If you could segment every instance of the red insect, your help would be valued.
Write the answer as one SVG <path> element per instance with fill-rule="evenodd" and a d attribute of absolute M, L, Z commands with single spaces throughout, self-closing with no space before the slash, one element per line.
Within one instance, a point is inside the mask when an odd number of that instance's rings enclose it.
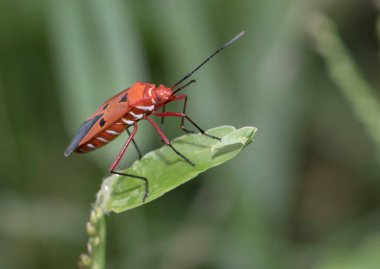
<path fill-rule="evenodd" d="M 129 133 L 129 137 L 117 157 L 110 168 L 110 173 L 121 175 L 143 180 L 145 184 L 145 194 L 143 200 L 144 202 L 148 194 L 148 179 L 141 176 L 128 174 L 115 171 L 115 170 L 128 146 L 132 141 L 141 159 L 141 153 L 133 139 L 138 129 L 137 121 L 146 120 L 152 125 L 159 135 L 164 143 L 170 147 L 178 155 L 188 163 L 193 166 L 195 164 L 173 147 L 169 140 L 155 122 L 148 117 L 152 114 L 162 118 L 162 124 L 164 117 L 177 117 L 181 118 L 181 129 L 188 133 L 193 132 L 188 130 L 184 127 L 184 120 L 186 119 L 197 129 L 203 134 L 214 139 L 220 140 L 220 138 L 207 134 L 186 114 L 187 95 L 183 94 L 176 95 L 176 93 L 182 90 L 196 80 L 192 80 L 183 86 L 179 85 L 190 77 L 207 62 L 222 50 L 230 45 L 243 36 L 246 33 L 243 31 L 236 36 L 217 50 L 193 70 L 181 79 L 170 88 L 160 85 L 157 88 L 154 84 L 139 82 L 134 83 L 130 88 L 124 90 L 103 103 L 81 126 L 63 154 L 67 157 L 74 151 L 80 153 L 86 153 L 101 147 L 113 140 L 125 130 Z M 184 104 L 182 113 L 176 112 L 165 112 L 165 105 L 176 100 L 183 100 Z M 128 127 L 133 126 L 132 132 L 130 134 Z M 162 112 L 156 111 L 162 107 Z"/>

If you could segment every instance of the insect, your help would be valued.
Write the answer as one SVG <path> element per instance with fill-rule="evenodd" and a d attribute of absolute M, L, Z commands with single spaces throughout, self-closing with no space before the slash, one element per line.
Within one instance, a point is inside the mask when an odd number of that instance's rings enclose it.
<path fill-rule="evenodd" d="M 156 86 L 150 83 L 136 82 L 130 87 L 122 91 L 106 101 L 86 120 L 82 124 L 64 153 L 67 158 L 74 151 L 78 153 L 86 153 L 102 147 L 113 140 L 125 130 L 129 133 L 129 137 L 122 148 L 109 170 L 110 173 L 143 180 L 145 184 L 144 202 L 149 193 L 148 180 L 146 177 L 119 172 L 115 170 L 131 141 L 135 147 L 140 158 L 142 154 L 133 139 L 138 129 L 138 122 L 141 120 L 146 120 L 150 123 L 160 136 L 162 141 L 167 145 L 179 156 L 190 165 L 196 165 L 173 146 L 157 124 L 148 117 L 151 115 L 162 117 L 161 124 L 163 124 L 165 117 L 176 117 L 181 118 L 180 127 L 183 131 L 190 133 L 194 132 L 185 128 L 184 123 L 185 119 L 189 121 L 195 128 L 203 134 L 211 138 L 220 140 L 220 138 L 208 134 L 200 127 L 186 114 L 187 98 L 186 94 L 176 94 L 180 91 L 196 81 L 192 80 L 182 86 L 181 85 L 206 63 L 217 54 L 225 48 L 229 46 L 243 36 L 246 33 L 243 31 L 218 49 L 194 69 L 183 77 L 170 88 L 163 85 Z M 172 101 L 184 101 L 182 113 L 178 112 L 165 112 L 165 105 Z M 129 130 L 130 127 L 134 127 L 131 133 Z M 161 112 L 157 111 L 162 108 Z"/>

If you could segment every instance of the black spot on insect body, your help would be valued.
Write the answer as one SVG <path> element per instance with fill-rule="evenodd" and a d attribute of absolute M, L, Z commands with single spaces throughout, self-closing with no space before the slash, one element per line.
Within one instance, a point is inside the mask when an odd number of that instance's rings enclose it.
<path fill-rule="evenodd" d="M 128 92 L 122 96 L 119 102 L 126 102 L 127 100 Z"/>
<path fill-rule="evenodd" d="M 100 127 L 103 127 L 105 125 L 106 121 L 102 118 L 99 122 Z"/>
<path fill-rule="evenodd" d="M 104 105 L 102 109 L 104 110 L 108 107 L 109 103 L 105 104 L 107 105 Z"/>

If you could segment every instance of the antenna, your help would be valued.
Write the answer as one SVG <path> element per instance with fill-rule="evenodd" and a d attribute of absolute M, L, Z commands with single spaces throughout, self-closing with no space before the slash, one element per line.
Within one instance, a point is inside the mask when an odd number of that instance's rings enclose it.
<path fill-rule="evenodd" d="M 213 53 L 205 60 L 193 70 L 186 75 L 177 82 L 170 88 L 173 89 L 181 83 L 190 77 L 200 68 L 217 54 L 225 48 L 229 46 L 242 37 L 245 33 L 245 31 L 242 31 L 236 36 L 232 39 L 226 43 L 221 47 L 218 49 Z M 173 92 L 173 94 L 182 89 L 183 88 L 180 88 Z"/>

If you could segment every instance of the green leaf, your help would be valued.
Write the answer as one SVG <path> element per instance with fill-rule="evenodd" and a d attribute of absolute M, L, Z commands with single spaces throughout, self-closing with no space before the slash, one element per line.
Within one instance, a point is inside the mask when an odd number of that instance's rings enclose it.
<path fill-rule="evenodd" d="M 157 150 L 148 153 L 142 159 L 137 161 L 129 168 L 122 172 L 147 177 L 149 181 L 149 195 L 145 202 L 146 203 L 154 200 L 173 189 L 195 177 L 199 174 L 213 167 L 221 164 L 236 156 L 245 147 L 252 142 L 252 139 L 257 129 L 254 127 L 244 127 L 238 130 L 231 126 L 222 126 L 207 131 L 207 133 L 222 138 L 221 141 L 199 134 L 191 134 L 185 135 L 173 140 L 172 143 L 175 148 L 195 163 L 195 166 L 191 166 L 172 151 L 167 145 Z M 134 208 L 143 204 L 144 188 L 144 182 L 140 180 L 117 175 L 112 175 L 104 180 L 101 189 L 98 194 L 97 204 L 106 212 L 112 211 L 118 213 Z"/>

